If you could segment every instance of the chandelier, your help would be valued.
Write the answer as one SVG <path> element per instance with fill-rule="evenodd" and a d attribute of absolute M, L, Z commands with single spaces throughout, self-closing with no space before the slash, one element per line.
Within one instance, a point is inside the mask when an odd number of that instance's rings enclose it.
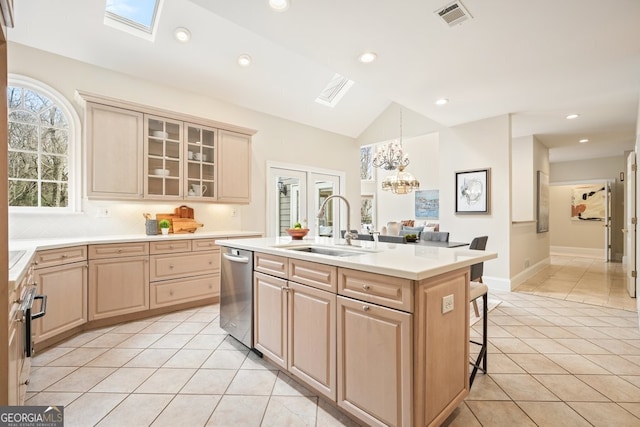
<path fill-rule="evenodd" d="M 390 175 L 385 178 L 382 183 L 382 189 L 386 191 L 391 191 L 395 194 L 407 194 L 419 188 L 420 184 L 418 180 L 409 172 L 404 171 L 409 162 L 408 154 L 403 153 L 402 144 L 402 110 L 400 110 L 400 137 L 398 141 L 394 141 L 378 148 L 372 162 L 373 166 L 388 170 L 398 170 L 395 174 Z"/>

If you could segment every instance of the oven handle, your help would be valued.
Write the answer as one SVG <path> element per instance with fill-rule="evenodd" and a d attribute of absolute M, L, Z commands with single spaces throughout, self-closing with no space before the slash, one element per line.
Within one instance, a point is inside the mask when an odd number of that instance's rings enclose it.
<path fill-rule="evenodd" d="M 37 295 L 33 297 L 34 302 L 36 300 L 42 300 L 41 307 L 40 311 L 31 315 L 31 320 L 37 319 L 44 316 L 46 313 L 46 308 L 47 296 L 45 295 Z"/>

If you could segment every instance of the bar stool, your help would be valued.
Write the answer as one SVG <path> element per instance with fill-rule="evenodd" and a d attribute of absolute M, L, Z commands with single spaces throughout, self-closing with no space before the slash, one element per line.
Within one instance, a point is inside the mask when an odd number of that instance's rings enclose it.
<path fill-rule="evenodd" d="M 479 369 L 484 373 L 487 374 L 487 340 L 488 318 L 488 286 L 482 282 L 483 268 L 483 263 L 479 263 L 471 266 L 470 271 L 470 292 L 469 300 L 473 305 L 476 317 L 480 316 L 477 304 L 477 299 L 482 297 L 483 305 L 483 327 L 482 342 L 480 342 L 470 339 L 470 343 L 480 346 L 480 350 L 475 360 L 470 360 L 470 363 L 473 368 L 470 377 L 469 383 L 471 388 L 476 374 Z M 482 236 L 473 239 L 468 249 L 485 250 L 488 236 Z"/>

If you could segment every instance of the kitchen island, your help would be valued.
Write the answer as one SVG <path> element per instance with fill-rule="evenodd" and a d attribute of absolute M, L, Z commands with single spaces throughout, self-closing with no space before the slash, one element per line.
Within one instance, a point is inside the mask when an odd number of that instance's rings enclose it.
<path fill-rule="evenodd" d="M 439 426 L 468 394 L 469 285 L 469 266 L 498 257 L 496 253 L 458 248 L 449 248 L 357 241 L 352 246 L 323 237 L 301 240 L 280 237 L 236 240 L 216 240 L 216 244 L 232 248 L 253 251 L 253 347 L 267 359 L 331 401 L 344 411 L 367 425 L 384 426 Z"/>

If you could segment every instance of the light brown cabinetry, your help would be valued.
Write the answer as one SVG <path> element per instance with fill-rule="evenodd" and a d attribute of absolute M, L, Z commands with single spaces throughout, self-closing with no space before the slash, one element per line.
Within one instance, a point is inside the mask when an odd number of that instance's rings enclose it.
<path fill-rule="evenodd" d="M 371 273 L 256 252 L 254 256 L 254 329 L 255 348 L 263 352 L 265 357 L 292 374 L 318 392 L 335 401 L 340 408 L 370 426 L 439 426 L 468 394 L 468 269 L 464 268 L 419 281 Z M 453 295 L 454 310 L 442 313 L 442 298 Z"/>
<path fill-rule="evenodd" d="M 217 201 L 235 203 L 249 203 L 251 198 L 251 137 L 247 135 L 229 131 L 221 130 L 219 133 L 219 144 L 218 161 L 219 165 Z"/>
<path fill-rule="evenodd" d="M 411 426 L 412 372 L 412 318 L 411 314 L 345 297 L 338 296 L 337 323 L 338 386 L 337 401 L 338 405 L 372 426 Z"/>
<path fill-rule="evenodd" d="M 187 302 L 208 299 L 219 296 L 220 288 L 220 248 L 213 243 L 213 238 L 202 241 L 195 240 L 175 240 L 168 242 L 150 242 L 150 277 L 151 285 L 150 308 L 156 308 Z"/>
<path fill-rule="evenodd" d="M 178 113 L 85 93 L 79 93 L 86 102 L 86 137 L 88 149 L 88 174 L 89 178 L 87 195 L 91 198 L 118 199 L 144 198 L 154 200 L 201 200 L 234 203 L 249 203 L 251 196 L 251 140 L 254 130 Z"/>
<path fill-rule="evenodd" d="M 148 243 L 136 243 L 89 245 L 90 258 L 89 263 L 89 321 L 98 320 L 120 315 L 142 311 L 149 309 L 149 282 Z"/>
<path fill-rule="evenodd" d="M 335 326 L 336 294 L 322 290 L 331 280 L 335 289 L 336 267 L 296 260 L 288 260 L 290 279 L 295 271 L 297 277 L 318 286 L 309 286 L 258 272 L 254 272 L 254 332 L 255 348 L 263 352 L 266 357 L 333 401 L 336 397 Z M 255 253 L 255 264 L 264 266 L 266 259 L 269 268 L 277 272 L 283 265 L 287 265 L 287 259 Z"/>
<path fill-rule="evenodd" d="M 156 199 L 174 199 L 181 198 L 183 194 L 182 176 L 183 142 L 183 122 L 145 114 L 144 118 L 145 122 L 144 137 L 145 142 L 144 151 L 145 162 L 144 167 L 145 178 L 144 193 L 145 198 Z"/>
<path fill-rule="evenodd" d="M 86 323 L 88 319 L 87 310 L 87 263 L 86 258 L 87 246 L 80 246 L 42 251 L 38 251 L 35 257 L 35 280 L 37 284 L 39 294 L 47 296 L 47 311 L 45 316 L 34 321 L 35 343 L 40 342 Z"/>
<path fill-rule="evenodd" d="M 88 102 L 85 111 L 85 139 L 87 143 L 87 195 L 91 198 L 137 199 L 143 195 L 143 181 L 141 164 L 143 164 L 143 114 L 136 111 Z"/>

